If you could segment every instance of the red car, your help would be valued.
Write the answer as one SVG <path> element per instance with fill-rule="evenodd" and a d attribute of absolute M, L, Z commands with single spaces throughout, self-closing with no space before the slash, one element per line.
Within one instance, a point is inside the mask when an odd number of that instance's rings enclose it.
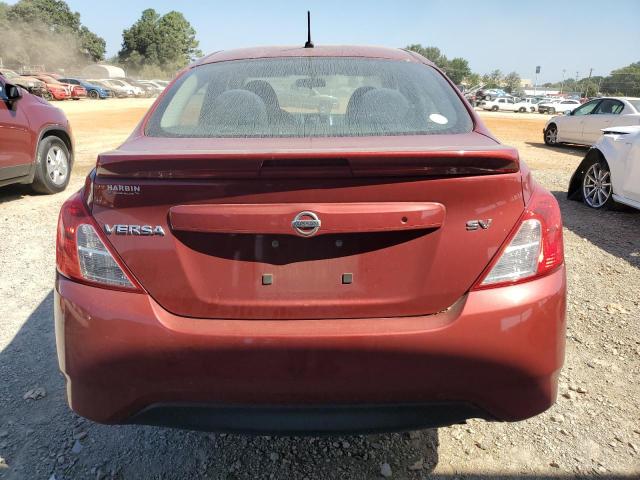
<path fill-rule="evenodd" d="M 71 90 L 71 98 L 74 100 L 79 100 L 87 97 L 87 91 L 84 87 L 77 85 L 68 84 Z"/>
<path fill-rule="evenodd" d="M 64 203 L 58 222 L 55 312 L 58 353 L 72 410 L 96 422 L 153 424 L 210 430 L 289 433 L 398 430 L 454 424 L 473 417 L 504 421 L 524 420 L 552 406 L 564 357 L 566 288 L 561 219 L 556 199 L 536 183 L 515 149 L 500 144 L 488 131 L 456 87 L 428 60 L 412 52 L 374 47 L 260 48 L 218 52 L 185 69 L 158 99 L 128 140 L 115 151 L 101 154 L 83 189 Z M 306 106 L 311 95 L 336 98 L 326 109 L 297 108 L 291 92 L 298 94 L 298 105 Z M 278 97 L 287 95 L 287 108 L 282 108 Z"/>
<path fill-rule="evenodd" d="M 72 94 L 70 85 L 61 83 L 56 79 L 49 75 L 36 73 L 31 75 L 43 82 L 45 82 L 48 94 L 44 95 L 47 100 L 63 100 L 71 98 Z"/>
<path fill-rule="evenodd" d="M 49 104 L 46 100 L 31 94 L 17 86 L 9 83 L 0 75 L 0 186 L 19 183 L 32 185 L 34 190 L 41 193 L 56 193 L 65 189 L 69 181 L 73 162 L 73 140 L 69 123 L 62 111 Z"/>

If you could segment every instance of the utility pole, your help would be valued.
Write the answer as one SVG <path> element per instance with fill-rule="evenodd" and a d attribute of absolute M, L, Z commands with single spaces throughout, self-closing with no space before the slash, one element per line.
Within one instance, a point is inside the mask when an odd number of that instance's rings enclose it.
<path fill-rule="evenodd" d="M 592 76 L 593 68 L 590 68 L 588 79 L 586 83 L 585 90 L 585 94 L 584 96 L 586 100 L 587 96 L 591 77 Z"/>
<path fill-rule="evenodd" d="M 535 74 L 534 91 L 534 95 L 535 97 L 537 93 L 538 75 L 540 72 L 541 68 L 540 66 L 536 66 Z"/>
<path fill-rule="evenodd" d="M 563 92 L 564 83 L 565 79 L 566 69 L 563 69 L 562 72 L 562 80 L 560 94 L 561 96 Z"/>

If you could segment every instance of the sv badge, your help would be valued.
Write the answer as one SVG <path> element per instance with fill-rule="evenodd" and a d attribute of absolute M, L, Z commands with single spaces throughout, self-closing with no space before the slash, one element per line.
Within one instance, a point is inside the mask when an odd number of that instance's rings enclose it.
<path fill-rule="evenodd" d="M 492 222 L 492 219 L 480 220 L 482 219 L 479 219 L 475 220 L 470 220 L 466 222 L 466 230 L 470 231 L 474 230 L 478 230 L 480 229 L 485 230 L 489 228 Z"/>

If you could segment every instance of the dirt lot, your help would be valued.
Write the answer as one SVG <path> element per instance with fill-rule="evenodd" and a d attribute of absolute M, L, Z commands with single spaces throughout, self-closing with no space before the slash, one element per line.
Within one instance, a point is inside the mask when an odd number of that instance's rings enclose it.
<path fill-rule="evenodd" d="M 77 163 L 69 192 L 53 196 L 34 196 L 24 187 L 0 188 L 0 464 L 0 479 L 126 479 L 149 478 L 191 479 L 316 478 L 442 478 L 589 477 L 593 476 L 639 478 L 640 462 L 640 212 L 596 212 L 564 198 L 569 176 L 586 152 L 578 148 L 548 148 L 541 144 L 541 132 L 546 116 L 535 114 L 482 113 L 489 127 L 501 140 L 518 148 L 540 182 L 555 193 L 563 209 L 569 284 L 569 302 L 566 365 L 562 374 L 557 404 L 543 415 L 514 425 L 471 421 L 468 425 L 402 434 L 323 438 L 276 438 L 210 434 L 145 427 L 109 427 L 91 423 L 72 414 L 66 405 L 63 379 L 57 370 L 52 319 L 52 288 L 54 273 L 54 238 L 58 208 L 67 196 L 80 185 L 99 151 L 116 147 L 129 133 L 151 102 L 147 100 L 105 100 L 62 103 L 73 125 L 77 148 Z M 27 392 L 38 399 L 24 399 Z"/>

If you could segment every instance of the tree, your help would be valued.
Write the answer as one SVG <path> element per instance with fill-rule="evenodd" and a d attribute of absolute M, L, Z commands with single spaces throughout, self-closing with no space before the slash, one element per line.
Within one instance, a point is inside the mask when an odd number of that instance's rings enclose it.
<path fill-rule="evenodd" d="M 439 48 L 430 46 L 431 47 L 424 47 L 420 44 L 413 44 L 406 47 L 407 50 L 413 51 L 421 55 L 426 58 L 432 62 L 437 66 L 443 70 L 448 65 L 448 61 L 447 57 L 443 55 Z"/>
<path fill-rule="evenodd" d="M 497 69 L 488 74 L 482 75 L 482 81 L 486 88 L 498 88 L 502 86 L 503 80 L 503 76 L 502 72 L 498 69 Z"/>
<path fill-rule="evenodd" d="M 195 37 L 195 30 L 180 12 L 173 11 L 161 16 L 153 9 L 147 9 L 142 12 L 140 19 L 129 28 L 124 30 L 122 48 L 118 54 L 119 61 L 128 68 L 138 72 L 146 66 L 159 68 L 169 71 L 174 71 L 183 67 L 195 58 L 202 55 Z"/>
<path fill-rule="evenodd" d="M 103 60 L 106 50 L 106 44 L 105 40 L 89 30 L 86 26 L 82 26 L 79 31 L 80 43 L 84 53 L 94 61 L 98 61 Z"/>
<path fill-rule="evenodd" d="M 449 61 L 444 69 L 448 77 L 457 85 L 461 83 L 467 77 L 472 73 L 467 60 L 459 57 L 456 57 Z"/>
<path fill-rule="evenodd" d="M 17 65 L 32 64 L 46 64 L 61 68 L 103 59 L 106 48 L 105 41 L 80 23 L 80 13 L 72 11 L 64 0 L 21 0 L 11 7 L 0 3 L 0 29 L 3 39 L 0 43 L 0 55 L 5 63 Z"/>
<path fill-rule="evenodd" d="M 518 73 L 512 72 L 505 76 L 503 80 L 506 91 L 511 94 L 519 93 L 521 89 L 521 79 Z"/>
<path fill-rule="evenodd" d="M 603 79 L 601 85 L 601 89 L 603 93 L 613 94 L 618 93 L 627 96 L 640 96 L 640 61 L 639 61 L 619 69 L 613 70 L 609 76 Z"/>
<path fill-rule="evenodd" d="M 8 18 L 12 21 L 18 21 L 28 23 L 41 23 L 47 25 L 54 33 L 64 33 L 68 31 L 77 32 L 80 28 L 80 14 L 76 12 L 72 12 L 64 0 L 21 0 L 13 6 L 8 13 Z"/>
<path fill-rule="evenodd" d="M 430 46 L 425 47 L 420 44 L 410 44 L 406 49 L 417 53 L 423 56 L 432 62 L 444 71 L 451 80 L 456 84 L 462 83 L 464 79 L 472 73 L 467 60 L 461 57 L 457 57 L 450 60 L 436 47 Z"/>

